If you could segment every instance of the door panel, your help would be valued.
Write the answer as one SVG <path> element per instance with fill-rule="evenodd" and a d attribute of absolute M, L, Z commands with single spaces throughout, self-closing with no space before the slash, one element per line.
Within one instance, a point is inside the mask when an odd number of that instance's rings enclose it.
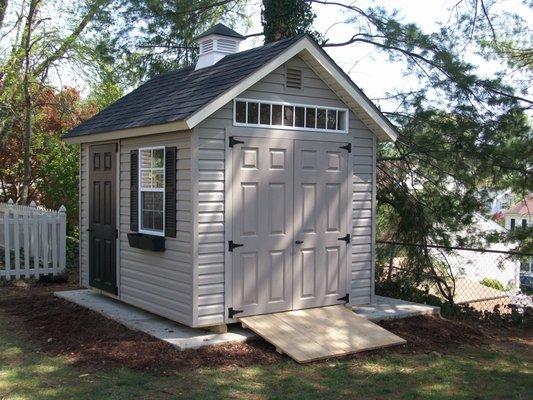
<path fill-rule="evenodd" d="M 292 252 L 293 230 L 292 222 L 293 202 L 293 146 L 291 140 L 278 140 L 259 138 L 238 138 L 245 143 L 236 145 L 232 151 L 233 242 L 243 245 L 233 249 L 233 308 L 244 310 L 241 315 L 250 315 L 288 310 L 292 309 Z"/>
<path fill-rule="evenodd" d="M 90 188 L 89 199 L 89 285 L 114 294 L 117 294 L 116 279 L 116 143 L 90 146 L 89 173 Z"/>
<path fill-rule="evenodd" d="M 327 142 L 295 141 L 295 165 L 294 202 L 295 240 L 303 243 L 295 245 L 294 260 L 293 309 L 307 308 L 342 303 L 336 299 L 346 294 L 347 286 L 347 243 L 337 240 L 348 233 L 347 218 L 350 211 L 348 193 L 348 160 L 347 151 L 339 148 L 339 144 Z"/>

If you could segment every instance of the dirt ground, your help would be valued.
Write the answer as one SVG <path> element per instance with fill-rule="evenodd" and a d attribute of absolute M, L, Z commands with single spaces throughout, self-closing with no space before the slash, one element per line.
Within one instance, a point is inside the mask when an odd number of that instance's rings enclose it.
<path fill-rule="evenodd" d="M 32 342 L 39 350 L 53 356 L 59 355 L 69 357 L 74 365 L 82 366 L 89 370 L 122 367 L 165 375 L 184 368 L 246 366 L 258 364 L 274 364 L 286 358 L 278 354 L 271 345 L 260 339 L 244 343 L 207 347 L 197 350 L 178 351 L 170 345 L 140 332 L 133 331 L 99 314 L 53 296 L 52 291 L 76 288 L 76 277 L 72 276 L 66 284 L 21 283 L 0 288 L 0 318 L 6 320 L 26 339 Z M 456 350 L 464 346 L 487 346 L 497 341 L 513 342 L 519 345 L 533 343 L 531 332 L 525 329 L 502 329 L 478 327 L 437 317 L 416 317 L 407 319 L 381 322 L 382 326 L 407 340 L 407 344 L 393 348 L 356 354 L 348 357 L 377 357 L 383 352 L 418 353 L 445 353 L 451 349 Z"/>

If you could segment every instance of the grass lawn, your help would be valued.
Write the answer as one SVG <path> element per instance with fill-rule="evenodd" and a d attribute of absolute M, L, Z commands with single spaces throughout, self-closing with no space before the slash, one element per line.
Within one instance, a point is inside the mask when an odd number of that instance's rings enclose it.
<path fill-rule="evenodd" d="M 71 364 L 67 356 L 52 357 L 41 352 L 30 344 L 22 341 L 12 332 L 6 320 L 0 318 L 0 399 L 172 399 L 219 399 L 225 397 L 239 399 L 345 399 L 349 398 L 394 399 L 525 399 L 533 397 L 533 373 L 531 367 L 531 354 L 525 354 L 519 349 L 494 348 L 486 349 L 474 347 L 444 355 L 434 353 L 409 355 L 393 353 L 380 353 L 376 356 L 318 363 L 303 366 L 287 360 L 274 365 L 259 365 L 250 367 L 202 368 L 192 371 L 181 372 L 168 376 L 157 376 L 120 368 L 87 373 Z"/>
<path fill-rule="evenodd" d="M 253 362 L 246 366 L 221 365 L 209 360 L 200 366 L 170 369 L 160 373 L 118 367 L 114 364 L 105 365 L 105 358 L 91 359 L 91 365 L 78 364 L 74 355 L 67 350 L 58 355 L 51 352 L 46 339 L 49 333 L 39 335 L 39 328 L 45 319 L 40 319 L 36 325 L 26 325 L 20 321 L 36 318 L 27 312 L 14 316 L 8 313 L 4 302 L 4 308 L 0 305 L 0 400 L 15 399 L 92 399 L 219 399 L 223 398 L 242 399 L 527 399 L 533 398 L 533 358 L 530 334 L 522 335 L 517 339 L 494 340 L 489 343 L 443 347 L 433 351 L 429 349 L 417 350 L 417 344 L 401 349 L 387 349 L 342 359 L 299 365 L 287 358 L 277 356 L 271 363 Z M 115 343 L 118 348 L 120 338 L 103 336 L 95 339 L 95 349 Z M 47 310 L 39 307 L 46 297 L 27 299 L 36 307 L 35 312 L 43 315 Z M 72 335 L 76 335 L 75 329 L 90 330 L 80 317 L 74 324 Z M 251 344 L 248 351 L 259 351 Z M 79 346 L 68 341 L 68 346 Z M 39 340 L 28 339 L 39 336 Z"/>

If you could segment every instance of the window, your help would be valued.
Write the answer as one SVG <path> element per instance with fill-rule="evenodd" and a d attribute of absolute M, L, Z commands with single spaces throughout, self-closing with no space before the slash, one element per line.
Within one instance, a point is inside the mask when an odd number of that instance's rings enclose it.
<path fill-rule="evenodd" d="M 515 220 L 514 218 L 510 220 L 510 228 L 511 230 L 515 229 Z"/>
<path fill-rule="evenodd" d="M 327 129 L 333 130 L 336 129 L 337 121 L 336 123 L 337 119 L 336 110 L 327 109 Z"/>
<path fill-rule="evenodd" d="M 282 124 L 282 106 L 277 104 L 273 104 L 275 105 L 272 105 L 272 125 L 274 125 L 278 126 Z"/>
<path fill-rule="evenodd" d="M 292 127 L 293 126 L 294 118 L 294 111 L 293 113 L 294 108 L 291 106 L 284 106 L 284 114 L 283 125 Z"/>
<path fill-rule="evenodd" d="M 306 108 L 306 128 L 315 129 L 316 127 L 316 109 L 312 108 Z"/>
<path fill-rule="evenodd" d="M 164 168 L 165 162 L 165 149 L 161 147 L 159 148 L 144 148 L 139 150 L 139 232 L 164 236 L 164 192 L 165 172 Z"/>
<path fill-rule="evenodd" d="M 271 119 L 270 121 L 271 115 L 271 105 L 269 104 L 261 104 L 260 107 L 260 124 L 265 125 L 270 125 L 271 123 Z"/>
<path fill-rule="evenodd" d="M 346 115 L 347 115 L 346 111 L 338 110 L 337 113 L 337 130 L 342 131 L 344 131 L 346 128 Z"/>
<path fill-rule="evenodd" d="M 305 108 L 303 107 L 295 107 L 295 126 L 298 127 L 304 127 L 304 120 Z"/>
<path fill-rule="evenodd" d="M 258 124 L 258 116 L 259 104 L 254 102 L 250 102 L 248 103 L 247 122 L 249 124 Z"/>
<path fill-rule="evenodd" d="M 317 128 L 320 129 L 325 129 L 326 127 L 326 110 L 324 109 L 317 109 Z"/>
<path fill-rule="evenodd" d="M 348 110 L 336 108 L 323 108 L 315 106 L 298 104 L 290 104 L 278 102 L 262 102 L 255 100 L 236 99 L 234 102 L 234 125 L 239 126 L 283 127 L 285 129 L 305 130 L 331 132 L 348 132 Z"/>
<path fill-rule="evenodd" d="M 246 123 L 246 102 L 242 101 L 237 101 L 235 107 L 235 116 L 236 122 L 241 123 Z"/>
<path fill-rule="evenodd" d="M 522 219 L 522 229 L 526 229 L 527 227 L 527 221 L 526 219 Z"/>

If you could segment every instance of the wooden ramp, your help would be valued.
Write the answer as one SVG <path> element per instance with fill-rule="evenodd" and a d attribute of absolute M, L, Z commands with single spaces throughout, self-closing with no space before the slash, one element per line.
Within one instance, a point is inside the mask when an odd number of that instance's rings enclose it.
<path fill-rule="evenodd" d="M 245 328 L 250 329 L 275 346 L 278 352 L 287 354 L 297 362 L 301 363 L 368 350 L 396 345 L 405 343 L 405 340 L 362 317 L 357 315 L 347 308 L 341 305 L 308 309 L 245 317 L 238 318 Z"/>

